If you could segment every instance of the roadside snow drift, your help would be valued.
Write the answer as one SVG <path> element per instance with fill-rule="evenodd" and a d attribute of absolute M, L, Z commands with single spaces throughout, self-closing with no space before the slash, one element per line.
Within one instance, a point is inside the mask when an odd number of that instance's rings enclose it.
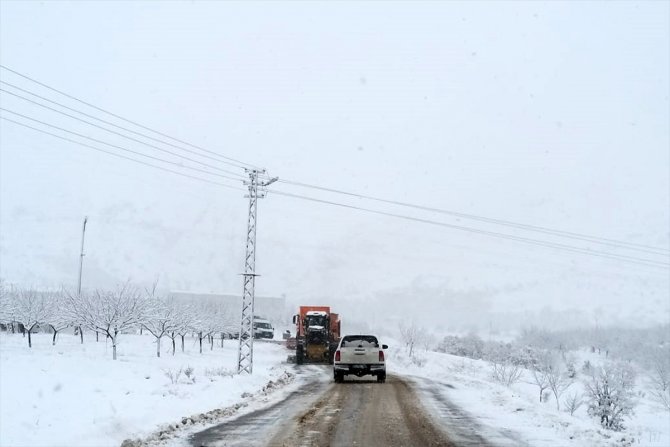
<path fill-rule="evenodd" d="M 159 429 L 161 425 L 181 421 L 183 417 L 233 405 L 263 389 L 268 383 L 290 375 L 288 365 L 282 365 L 287 355 L 285 348 L 277 344 L 258 342 L 254 344 L 254 375 L 236 375 L 238 341 L 234 340 L 215 340 L 213 348 L 203 342 L 203 353 L 199 355 L 197 339 L 186 338 L 185 352 L 181 352 L 179 341 L 173 357 L 170 340 L 163 340 L 161 358 L 156 357 L 155 339 L 151 336 L 121 334 L 117 361 L 112 360 L 111 345 L 101 336 L 97 343 L 93 333 L 86 332 L 84 345 L 69 331 L 58 337 L 56 346 L 51 346 L 51 334 L 33 334 L 33 349 L 28 348 L 27 341 L 19 334 L 0 334 L 0 446 L 94 447 L 111 446 L 118 447 L 124 439 L 145 437 Z"/>

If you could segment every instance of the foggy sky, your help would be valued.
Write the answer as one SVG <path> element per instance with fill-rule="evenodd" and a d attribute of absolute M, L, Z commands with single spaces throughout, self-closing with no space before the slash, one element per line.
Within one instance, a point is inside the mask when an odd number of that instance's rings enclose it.
<path fill-rule="evenodd" d="M 106 109 L 183 140 L 268 169 L 272 176 L 412 203 L 666 248 L 670 245 L 669 71 L 670 13 L 668 2 L 529 2 L 322 3 L 122 2 L 4 2 L 0 2 L 0 63 Z M 259 205 L 257 293 L 286 296 L 295 302 L 349 306 L 364 299 L 389 318 L 413 311 L 393 303 L 412 302 L 422 316 L 449 306 L 476 320 L 479 312 L 585 308 L 588 315 L 616 303 L 619 315 L 666 322 L 670 312 L 668 271 L 538 247 L 269 194 Z M 240 293 L 247 206 L 243 192 L 192 181 L 54 139 L 3 121 L 0 125 L 0 276 L 10 282 L 44 287 L 76 282 L 81 220 L 88 215 L 84 287 L 108 287 L 127 278 L 146 284 L 158 278 L 164 289 Z M 545 240 L 547 236 L 277 184 L 276 189 L 364 207 Z M 45 111 L 3 94 L 1 106 L 151 154 L 147 148 Z M 1 79 L 65 102 L 64 98 L 2 70 Z M 612 252 L 645 257 L 639 252 Z"/>

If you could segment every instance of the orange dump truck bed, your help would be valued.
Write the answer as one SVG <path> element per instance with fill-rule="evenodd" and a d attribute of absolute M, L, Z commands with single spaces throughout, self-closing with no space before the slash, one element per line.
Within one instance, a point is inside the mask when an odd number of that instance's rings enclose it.
<path fill-rule="evenodd" d="M 339 318 L 339 314 L 333 313 L 331 313 L 330 326 L 330 330 L 333 335 L 333 338 L 337 339 L 339 342 L 339 339 L 341 335 L 341 323 Z"/>

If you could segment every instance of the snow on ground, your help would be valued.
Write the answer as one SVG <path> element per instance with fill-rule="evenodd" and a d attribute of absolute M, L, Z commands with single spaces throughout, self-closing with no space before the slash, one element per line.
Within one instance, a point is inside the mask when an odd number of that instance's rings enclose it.
<path fill-rule="evenodd" d="M 490 440 L 496 445 L 507 446 L 527 445 L 540 447 L 573 446 L 597 447 L 631 445 L 664 447 L 670 445 L 670 413 L 648 398 L 644 377 L 638 377 L 638 402 L 634 416 L 626 421 L 626 431 L 614 432 L 602 429 L 596 420 L 586 414 L 586 405 L 581 406 L 572 417 L 568 412 L 557 410 L 553 397 L 547 402 L 539 403 L 539 392 L 537 386 L 527 383 L 531 380 L 528 374 L 519 382 L 508 388 L 491 379 L 491 364 L 486 361 L 469 359 L 440 353 L 421 351 L 415 356 L 417 360 L 413 361 L 400 349 L 392 346 L 387 357 L 388 372 L 413 378 L 428 402 L 432 400 L 429 395 L 430 381 L 436 381 L 442 384 L 438 389 L 442 396 L 461 408 L 476 424 L 480 425 L 481 435 Z M 580 374 L 579 379 L 567 390 L 563 396 L 584 390 L 581 381 L 584 376 Z M 435 407 L 434 412 L 439 415 L 440 409 Z M 447 418 L 447 413 L 439 416 Z"/>
<path fill-rule="evenodd" d="M 182 417 L 230 406 L 243 401 L 264 388 L 270 380 L 284 382 L 292 367 L 284 363 L 288 352 L 282 345 L 260 342 L 254 343 L 254 374 L 241 376 L 233 374 L 237 364 L 237 340 L 225 340 L 223 349 L 217 339 L 212 351 L 207 343 L 203 345 L 203 354 L 198 354 L 198 339 L 186 338 L 185 353 L 180 352 L 179 338 L 176 355 L 172 357 L 170 340 L 163 338 L 161 358 L 156 357 L 155 339 L 149 335 L 119 335 L 118 360 L 112 360 L 112 346 L 101 337 L 98 343 L 92 333 L 85 333 L 85 343 L 80 345 L 79 338 L 69 331 L 59 336 L 56 346 L 51 346 L 51 334 L 33 334 L 33 349 L 27 347 L 27 339 L 18 334 L 0 334 L 0 446 L 28 446 L 32 447 L 119 446 L 124 439 L 146 437 L 164 424 L 180 421 Z M 192 380 L 183 373 L 174 385 L 167 374 L 193 367 Z"/>
<path fill-rule="evenodd" d="M 183 418 L 217 409 L 231 409 L 242 403 L 247 406 L 239 411 L 247 413 L 281 398 L 317 372 L 303 367 L 296 380 L 286 387 L 287 377 L 293 378 L 296 368 L 285 363 L 287 351 L 281 344 L 255 342 L 254 375 L 240 376 L 234 374 L 237 362 L 237 340 L 225 340 L 223 349 L 218 340 L 212 350 L 205 343 L 202 355 L 198 353 L 197 339 L 187 338 L 185 354 L 178 347 L 176 355 L 172 356 L 169 340 L 163 340 L 162 358 L 155 358 L 155 339 L 149 335 L 121 335 L 117 362 L 111 359 L 111 345 L 102 338 L 97 343 L 91 333 L 86 333 L 84 345 L 79 343 L 79 338 L 69 333 L 60 335 L 56 346 L 52 346 L 50 334 L 34 334 L 32 350 L 27 347 L 27 340 L 19 334 L 0 334 L 0 446 L 117 446 L 126 438 L 146 438 L 169 423 L 176 424 Z M 582 406 L 574 415 L 556 409 L 553 399 L 539 403 L 537 386 L 521 381 L 508 388 L 492 381 L 490 363 L 440 353 L 420 351 L 413 361 L 390 340 L 391 347 L 387 354 L 389 372 L 412 378 L 426 398 L 426 402 L 437 402 L 428 395 L 437 389 L 442 397 L 457 405 L 476 424 L 482 435 L 498 445 L 565 446 L 605 447 L 627 445 L 656 447 L 670 445 L 670 414 L 650 399 L 643 374 L 638 377 L 638 403 L 633 417 L 627 421 L 627 430 L 620 433 L 603 430 L 595 420 L 586 414 L 586 406 Z M 193 367 L 191 379 L 184 372 L 173 385 L 167 374 Z M 271 380 L 284 388 L 266 397 L 262 391 Z M 582 390 L 579 379 L 564 395 Z M 437 417 L 448 417 L 436 404 L 433 409 Z M 203 425 L 190 427 L 177 436 L 182 437 L 188 431 L 207 427 Z M 433 387 L 431 380 L 445 386 Z"/>

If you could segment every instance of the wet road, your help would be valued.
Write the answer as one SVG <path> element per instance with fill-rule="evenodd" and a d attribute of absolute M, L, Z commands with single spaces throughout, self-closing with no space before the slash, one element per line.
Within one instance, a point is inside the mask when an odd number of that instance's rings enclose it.
<path fill-rule="evenodd" d="M 328 446 L 384 446 L 388 447 L 415 446 L 454 446 L 443 432 L 435 425 L 424 411 L 415 394 L 406 382 L 396 377 L 390 376 L 385 384 L 379 384 L 375 381 L 353 381 L 335 385 L 288 429 L 279 433 L 270 440 L 268 446 L 294 446 L 305 447 Z"/>
<path fill-rule="evenodd" d="M 190 444 L 195 447 L 235 447 L 239 446 L 264 447 L 379 446 L 387 447 L 418 446 L 436 446 L 487 445 L 486 441 L 475 433 L 473 429 L 459 430 L 457 425 L 463 423 L 472 426 L 466 418 L 437 395 L 428 413 L 422 400 L 428 393 L 424 389 L 420 397 L 412 383 L 390 374 L 385 384 L 370 380 L 347 377 L 346 383 L 336 384 L 324 378 L 325 369 L 319 380 L 309 383 L 280 402 L 269 407 L 226 422 L 191 436 Z M 452 419 L 454 431 L 445 430 L 445 419 Z M 435 408 L 443 408 L 435 417 Z"/>

